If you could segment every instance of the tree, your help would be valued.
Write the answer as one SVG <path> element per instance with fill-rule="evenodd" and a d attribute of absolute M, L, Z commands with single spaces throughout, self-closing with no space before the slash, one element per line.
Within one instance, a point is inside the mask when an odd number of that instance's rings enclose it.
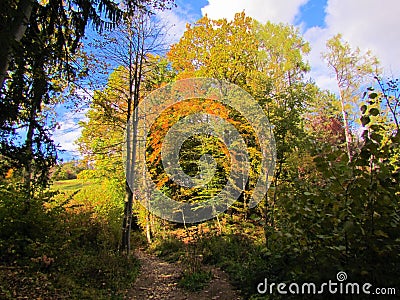
<path fill-rule="evenodd" d="M 50 134 L 53 124 L 48 124 L 46 120 L 46 110 L 54 104 L 55 100 L 66 88 L 68 84 L 87 73 L 85 67 L 80 65 L 79 60 L 75 55 L 81 46 L 81 40 L 85 33 L 86 25 L 90 22 L 99 30 L 112 28 L 122 18 L 122 10 L 117 4 L 111 1 L 64 1 L 58 0 L 44 1 L 22 0 L 17 2 L 9 0 L 7 9 L 0 14 L 1 20 L 0 35 L 2 42 L 0 57 L 0 87 L 1 93 L 0 102 L 1 154 L 8 157 L 12 158 L 14 165 L 21 167 L 25 170 L 24 178 L 26 189 L 30 190 L 32 179 L 37 179 L 42 185 L 46 183 L 49 167 L 56 162 L 56 150 Z M 131 13 L 146 4 L 146 8 L 150 10 L 151 6 L 164 6 L 170 4 L 169 0 L 151 1 L 126 1 Z M 21 135 L 27 135 L 22 141 L 17 141 Z"/>
<path fill-rule="evenodd" d="M 328 91 L 322 91 L 316 88 L 315 96 L 313 100 L 310 104 L 309 109 L 305 117 L 305 128 L 307 133 L 311 135 L 316 143 L 339 146 L 345 143 L 345 140 L 342 116 L 339 109 L 336 96 L 332 93 Z"/>
<path fill-rule="evenodd" d="M 349 162 L 353 157 L 353 136 L 351 130 L 351 123 L 356 120 L 352 117 L 354 109 L 354 104 L 357 108 L 358 100 L 360 97 L 360 87 L 368 81 L 372 79 L 373 75 L 378 73 L 378 59 L 372 55 L 370 51 L 369 51 L 362 55 L 359 48 L 353 50 L 348 43 L 342 40 L 342 34 L 338 34 L 326 42 L 327 52 L 322 54 L 328 65 L 331 68 L 335 75 L 339 90 L 339 99 L 341 106 L 341 110 L 343 117 L 343 121 L 345 132 L 347 150 Z"/>
<path fill-rule="evenodd" d="M 253 32 L 253 20 L 243 13 L 237 13 L 231 22 L 225 19 L 211 20 L 206 16 L 197 21 L 193 26 L 188 25 L 183 37 L 176 44 L 172 45 L 166 57 L 171 61 L 172 67 L 178 71 L 178 78 L 195 77 L 208 77 L 225 80 L 238 85 L 245 90 L 248 90 L 248 78 L 251 72 L 256 72 L 256 63 L 258 51 L 258 45 Z M 251 165 L 250 172 L 253 176 L 247 185 L 249 191 L 243 191 L 239 201 L 231 207 L 230 211 L 239 212 L 245 218 L 249 212 L 248 205 L 250 191 L 254 188 L 258 178 L 257 169 L 260 162 L 261 154 L 259 147 L 256 142 L 253 129 L 246 119 L 237 111 L 231 108 L 223 109 L 222 105 L 213 104 L 217 115 L 225 113 L 224 118 L 234 126 L 241 133 L 243 138 L 251 149 L 250 153 L 255 163 Z M 205 142 L 210 142 L 209 146 L 210 154 L 215 147 L 210 137 L 198 137 L 200 144 L 193 148 L 185 149 L 187 158 L 200 157 L 202 152 L 206 151 Z M 208 186 L 206 191 L 210 195 L 215 192 L 211 192 L 224 181 L 224 174 L 230 174 L 229 164 L 219 164 L 224 167 L 217 172 L 214 183 L 219 182 L 216 186 Z M 206 108 L 200 103 L 190 102 L 190 107 L 186 110 L 202 111 Z M 178 118 L 184 114 L 184 109 L 177 107 L 175 112 Z M 212 102 L 206 102 L 206 107 L 211 107 Z M 223 157 L 221 152 L 221 156 L 215 155 L 219 160 Z M 186 162 L 195 168 L 196 164 Z M 206 109 L 207 113 L 215 114 L 211 111 Z"/>
<path fill-rule="evenodd" d="M 301 81 L 310 68 L 307 62 L 303 61 L 303 56 L 309 53 L 310 47 L 308 43 L 304 41 L 298 30 L 293 26 L 282 24 L 274 24 L 270 22 L 263 24 L 254 20 L 253 31 L 258 44 L 258 50 L 257 69 L 267 82 L 264 86 L 270 88 L 270 93 L 278 93 L 283 91 L 294 83 Z"/>
<path fill-rule="evenodd" d="M 76 179 L 78 174 L 79 173 L 85 169 L 81 164 L 80 161 L 75 160 L 71 160 L 73 161 L 70 161 L 58 164 L 52 168 L 52 172 L 51 177 L 52 180 L 63 180 Z"/>
<path fill-rule="evenodd" d="M 383 113 L 385 114 L 385 118 L 386 124 L 391 125 L 391 130 L 395 133 L 399 132 L 400 128 L 400 98 L 399 79 L 392 79 L 385 81 L 379 77 L 375 77 L 379 88 L 381 101 L 380 99 L 379 103 L 383 106 Z"/>
<path fill-rule="evenodd" d="M 302 115 L 305 111 L 309 101 L 314 96 L 311 85 L 304 83 L 303 79 L 310 66 L 303 60 L 303 55 L 309 52 L 309 45 L 303 39 L 295 28 L 287 25 L 268 23 L 262 25 L 241 13 L 236 14 L 233 21 L 221 20 L 210 20 L 205 16 L 192 26 L 188 26 L 186 31 L 181 39 L 177 44 L 173 45 L 167 55 L 173 66 L 179 72 L 178 77 L 199 76 L 205 76 L 224 79 L 239 85 L 251 94 L 263 108 L 274 128 L 274 133 L 277 143 L 277 169 L 273 182 L 274 189 L 269 202 L 268 215 L 270 228 L 274 228 L 273 216 L 274 206 L 279 194 L 285 192 L 277 188 L 290 178 L 288 171 L 292 169 L 288 163 L 288 158 L 300 145 L 304 136 L 303 131 Z M 229 115 L 229 122 L 235 125 L 243 136 L 247 137 L 249 153 L 256 153 L 261 150 L 257 147 L 257 141 L 252 138 L 252 133 L 247 123 L 241 123 L 240 115 L 236 112 Z M 257 163 L 253 163 L 254 171 L 240 201 L 245 205 L 245 198 L 251 194 L 251 180 L 257 177 Z M 244 217 L 249 213 L 248 209 L 244 209 Z"/>
<path fill-rule="evenodd" d="M 126 100 L 128 83 L 125 74 L 125 69 L 119 66 L 114 72 L 110 74 L 106 87 L 101 91 L 99 90 L 94 92 L 93 99 L 89 110 L 86 115 L 88 121 L 81 122 L 80 125 L 83 129 L 81 135 L 77 141 L 80 153 L 84 155 L 84 160 L 96 170 L 97 177 L 114 175 L 119 176 L 123 173 L 121 155 L 123 144 L 123 136 L 126 122 L 124 112 L 127 106 Z"/>
<path fill-rule="evenodd" d="M 193 26 L 188 25 L 184 34 L 178 43 L 172 45 L 170 50 L 167 54 L 168 59 L 172 62 L 173 68 L 178 71 L 180 78 L 199 76 L 204 76 L 219 79 L 223 79 L 243 87 L 246 83 L 246 74 L 255 68 L 255 61 L 257 54 L 257 43 L 252 32 L 252 19 L 243 13 L 239 13 L 235 15 L 234 20 L 229 22 L 225 19 L 217 20 L 211 20 L 206 16 L 197 21 Z"/>
<path fill-rule="evenodd" d="M 145 81 L 146 73 L 149 69 L 149 54 L 158 52 L 163 46 L 162 38 L 165 33 L 165 27 L 155 24 L 149 15 L 143 10 L 136 13 L 127 13 L 124 17 L 124 23 L 119 26 L 117 31 L 106 38 L 106 43 L 109 47 L 107 57 L 113 59 L 122 65 L 126 74 L 127 92 L 125 100 L 126 106 L 123 116 L 125 118 L 127 143 L 126 152 L 126 192 L 124 214 L 124 218 L 122 226 L 122 249 L 130 254 L 130 235 L 132 220 L 133 198 L 134 198 L 132 189 L 128 181 L 136 180 L 132 177 L 135 172 L 136 163 L 137 133 L 137 125 L 139 116 L 137 108 L 140 100 L 145 94 L 142 84 Z M 147 236 L 150 241 L 150 234 L 148 230 Z"/>
<path fill-rule="evenodd" d="M 0 15 L 1 19 L 0 36 L 3 44 L 0 54 L 0 90 L 2 90 L 4 81 L 7 76 L 7 71 L 9 71 L 10 62 L 17 54 L 16 49 L 22 46 L 18 44 L 25 34 L 27 29 L 38 21 L 45 29 L 46 34 L 55 36 L 59 44 L 60 55 L 59 59 L 63 60 L 67 58 L 68 53 L 73 54 L 77 48 L 81 39 L 84 35 L 87 23 L 92 22 L 95 28 L 101 31 L 103 29 L 112 29 L 122 16 L 122 11 L 118 4 L 114 2 L 105 0 L 97 1 L 90 0 L 78 1 L 73 0 L 65 2 L 58 0 L 37 1 L 33 0 L 6 0 L 3 6 L 7 8 Z M 174 0 L 128 0 L 125 5 L 135 10 L 138 8 L 164 8 L 169 6 Z M 49 21 L 42 17 L 48 17 Z"/>
<path fill-rule="evenodd" d="M 89 121 L 82 123 L 84 129 L 79 140 L 80 150 L 84 155 L 86 159 L 93 161 L 96 169 L 101 170 L 102 174 L 115 174 L 122 174 L 122 155 L 125 130 L 131 137 L 129 145 L 131 151 L 127 150 L 127 155 L 132 163 L 127 162 L 127 167 L 132 166 L 136 168 L 137 159 L 133 157 L 136 149 L 137 135 L 131 117 L 138 118 L 133 113 L 139 101 L 149 93 L 174 77 L 165 59 L 149 54 L 156 51 L 161 46 L 157 42 L 162 36 L 162 28 L 150 22 L 149 16 L 143 15 L 134 19 L 130 27 L 122 27 L 103 39 L 102 46 L 108 45 L 104 54 L 121 64 L 110 76 L 106 88 L 102 91 L 96 91 L 91 108 L 88 113 Z M 125 184 L 126 196 L 125 200 L 122 243 L 121 249 L 130 253 L 130 230 L 132 223 L 133 203 L 133 192 L 128 182 L 131 173 L 127 173 Z M 147 236 L 149 241 L 151 236 L 149 222 L 150 217 L 146 211 L 147 220 L 145 224 Z M 128 169 L 127 172 L 135 172 Z M 128 120 L 132 122 L 127 124 Z M 143 197 L 146 195 L 137 195 Z"/>
<path fill-rule="evenodd" d="M 267 246 L 270 246 L 271 237 L 282 225 L 278 210 L 284 210 L 287 190 L 291 188 L 288 183 L 298 177 L 299 161 L 304 160 L 307 153 L 304 148 L 305 141 L 304 118 L 315 95 L 315 88 L 312 84 L 304 83 L 304 77 L 309 69 L 308 63 L 302 57 L 310 51 L 310 46 L 303 38 L 295 27 L 282 24 L 275 24 L 268 22 L 264 24 L 254 21 L 253 29 L 258 45 L 258 51 L 256 63 L 256 71 L 251 73 L 247 81 L 251 94 L 255 97 L 265 110 L 269 120 L 274 127 L 273 131 L 276 142 L 276 168 L 266 200 L 260 207 L 265 219 L 265 234 Z"/>

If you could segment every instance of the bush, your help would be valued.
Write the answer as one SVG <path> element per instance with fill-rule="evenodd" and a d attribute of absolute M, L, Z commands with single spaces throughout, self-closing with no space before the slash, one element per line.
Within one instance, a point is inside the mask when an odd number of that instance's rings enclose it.
<path fill-rule="evenodd" d="M 183 288 L 189 291 L 197 291 L 201 290 L 208 285 L 210 281 L 212 278 L 212 274 L 210 271 L 206 271 L 200 270 L 201 271 L 193 272 L 185 272 L 179 282 L 178 285 Z"/>
<path fill-rule="evenodd" d="M 83 170 L 77 174 L 77 179 L 87 180 L 90 179 L 94 179 L 98 178 L 98 175 L 95 170 Z"/>
<path fill-rule="evenodd" d="M 165 260 L 171 262 L 175 262 L 179 260 L 185 253 L 185 246 L 183 242 L 177 239 L 173 238 L 169 238 L 167 239 L 163 239 L 155 241 L 151 246 L 150 250 L 156 255 L 161 257 Z"/>
<path fill-rule="evenodd" d="M 104 206 L 100 212 L 96 212 L 92 206 L 83 207 L 72 205 L 74 194 L 70 197 L 60 194 L 53 198 L 54 192 L 37 192 L 34 197 L 30 197 L 21 186 L 11 184 L 7 185 L 3 184 L 0 189 L 0 298 L 11 299 L 17 298 L 74 299 L 108 299 L 122 296 L 133 282 L 138 273 L 139 267 L 137 260 L 133 257 L 122 256 L 117 249 L 120 233 L 115 228 L 112 219 L 115 213 L 112 206 L 108 215 Z M 58 201 L 53 200 L 58 197 Z"/>
<path fill-rule="evenodd" d="M 68 162 L 62 163 L 53 167 L 52 174 L 52 179 L 57 181 L 58 180 L 66 180 L 75 179 L 77 178 L 77 174 L 81 172 L 83 168 L 78 161 L 72 161 Z"/>

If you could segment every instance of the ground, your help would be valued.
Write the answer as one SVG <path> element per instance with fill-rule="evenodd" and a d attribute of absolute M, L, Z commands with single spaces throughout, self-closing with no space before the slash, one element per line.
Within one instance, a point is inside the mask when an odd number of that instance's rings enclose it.
<path fill-rule="evenodd" d="M 211 268 L 212 275 L 212 279 L 209 285 L 199 292 L 192 292 L 186 291 L 178 286 L 178 282 L 182 272 L 182 266 L 179 262 L 173 263 L 166 262 L 155 256 L 146 252 L 142 249 L 139 249 L 134 252 L 141 264 L 141 268 L 140 273 L 134 284 L 133 288 L 126 297 L 126 299 L 159 299 L 164 300 L 168 299 L 179 300 L 189 299 L 198 300 L 237 300 L 241 299 L 239 292 L 233 289 L 228 280 L 228 276 L 221 270 L 216 268 Z"/>

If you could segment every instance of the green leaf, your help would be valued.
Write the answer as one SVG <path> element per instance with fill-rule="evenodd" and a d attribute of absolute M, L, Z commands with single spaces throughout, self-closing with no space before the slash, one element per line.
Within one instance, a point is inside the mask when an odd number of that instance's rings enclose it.
<path fill-rule="evenodd" d="M 379 115 L 379 110 L 376 108 L 371 108 L 369 111 L 369 112 L 372 116 L 376 116 Z"/>
<path fill-rule="evenodd" d="M 381 230 L 377 230 L 373 233 L 377 236 L 381 236 L 382 237 L 389 238 L 388 234 L 384 232 Z"/>
<path fill-rule="evenodd" d="M 367 160 L 370 156 L 371 154 L 369 150 L 365 148 L 363 148 L 360 153 L 360 157 L 365 160 Z"/>
<path fill-rule="evenodd" d="M 369 116 L 362 116 L 361 118 L 361 122 L 363 126 L 366 126 L 370 121 L 370 120 Z"/>
<path fill-rule="evenodd" d="M 335 250 L 341 251 L 345 251 L 346 249 L 346 247 L 342 245 L 338 245 L 340 246 L 332 246 L 331 248 Z"/>
<path fill-rule="evenodd" d="M 373 92 L 374 93 L 370 93 L 369 96 L 370 99 L 374 99 L 379 95 L 377 93 Z"/>
<path fill-rule="evenodd" d="M 382 139 L 383 139 L 382 135 L 378 134 L 374 132 L 373 131 L 370 135 L 370 138 L 375 141 L 379 143 L 381 143 Z"/>
<path fill-rule="evenodd" d="M 381 125 L 374 124 L 370 126 L 370 129 L 374 131 L 379 131 L 383 129 L 383 126 Z"/>
<path fill-rule="evenodd" d="M 364 114 L 366 112 L 367 108 L 367 106 L 366 105 L 362 105 L 360 109 L 361 109 L 362 114 Z"/>

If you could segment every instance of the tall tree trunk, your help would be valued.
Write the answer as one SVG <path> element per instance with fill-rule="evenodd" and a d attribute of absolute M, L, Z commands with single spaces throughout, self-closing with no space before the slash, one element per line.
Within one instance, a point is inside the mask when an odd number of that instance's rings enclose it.
<path fill-rule="evenodd" d="M 346 145 L 349 162 L 351 162 L 353 157 L 352 152 L 352 145 L 353 141 L 352 136 L 349 125 L 348 116 L 347 112 L 345 108 L 345 104 L 344 97 L 345 96 L 343 91 L 340 91 L 340 98 L 342 114 L 343 118 L 343 122 L 345 133 Z"/>
<path fill-rule="evenodd" d="M 43 102 L 43 98 L 47 92 L 47 84 L 45 71 L 43 70 L 44 60 L 43 56 L 37 56 L 35 63 L 33 67 L 33 76 L 34 78 L 32 86 L 32 90 L 31 101 L 29 109 L 28 127 L 27 134 L 25 142 L 25 156 L 26 156 L 24 164 L 23 177 L 24 185 L 27 192 L 31 193 L 33 173 L 34 157 L 33 158 L 34 148 L 34 139 L 35 129 L 39 127 L 39 125 L 37 122 L 38 117 L 41 112 L 41 106 Z M 29 198 L 27 200 L 29 203 Z"/>
<path fill-rule="evenodd" d="M 11 19 L 8 24 L 3 24 L 3 29 L 0 33 L 0 40 L 2 41 L 2 45 L 0 49 L 0 91 L 2 90 L 9 66 L 10 61 L 10 57 L 12 46 L 15 42 L 19 42 L 22 38 L 26 30 L 31 14 L 33 6 L 33 2 L 30 0 L 20 0 L 18 6 L 15 17 Z"/>
<path fill-rule="evenodd" d="M 151 217 L 149 212 L 147 210 L 146 213 L 146 238 L 148 243 L 150 244 L 152 242 L 151 235 L 151 228 L 150 219 Z"/>
<path fill-rule="evenodd" d="M 23 175 L 23 177 L 24 187 L 27 192 L 30 192 L 31 187 L 31 183 L 33 170 L 32 166 L 33 160 L 33 139 L 35 126 L 36 108 L 37 107 L 33 106 L 30 113 L 29 122 L 26 140 L 25 141 L 25 152 L 26 160 L 24 164 Z"/>
<path fill-rule="evenodd" d="M 127 252 L 128 256 L 130 253 L 130 234 L 132 222 L 133 204 L 134 196 L 131 187 L 134 183 L 135 179 L 135 174 L 137 145 L 138 123 L 139 119 L 137 107 L 138 107 L 140 95 L 140 87 L 142 76 L 142 71 L 144 55 L 144 48 L 143 33 L 140 29 L 135 32 L 130 29 L 129 36 L 130 43 L 129 46 L 129 97 L 128 101 L 127 128 L 127 173 L 125 205 L 122 235 L 122 250 Z M 136 32 L 136 44 L 132 41 Z M 133 16 L 129 21 L 131 27 L 133 22 Z M 134 49 L 134 45 L 136 45 L 136 50 Z M 130 114 L 133 110 L 133 115 Z M 130 120 L 132 115 L 133 120 Z M 130 180 L 130 186 L 128 180 Z"/>
<path fill-rule="evenodd" d="M 125 183 L 125 191 L 124 212 L 124 216 L 122 228 L 122 251 L 126 252 L 128 255 L 130 252 L 130 241 L 131 221 L 132 209 L 133 197 L 133 193 L 128 183 L 128 178 Z"/>
<path fill-rule="evenodd" d="M 142 170 L 142 179 L 143 183 L 142 183 L 144 188 L 145 194 L 144 194 L 146 206 L 145 217 L 145 224 L 146 238 L 148 243 L 151 244 L 152 242 L 152 231 L 151 222 L 150 207 L 149 194 L 148 187 L 146 179 L 146 169 L 143 165 Z M 146 114 L 142 117 L 144 118 L 143 127 L 143 132 L 146 132 Z M 143 137 L 144 148 L 146 145 L 146 139 L 147 138 Z M 143 159 L 143 163 L 145 164 L 145 156 Z"/>
<path fill-rule="evenodd" d="M 124 207 L 124 214 L 122 236 L 122 250 L 127 252 L 128 256 L 131 250 L 130 243 L 130 233 L 132 225 L 133 204 L 134 196 L 133 192 L 131 187 L 134 185 L 135 177 L 134 179 L 135 174 L 137 145 L 138 111 L 135 109 L 138 105 L 134 105 L 133 120 L 127 124 L 127 157 L 126 176 L 126 180 L 125 185 L 126 193 Z M 136 99 L 134 102 L 136 103 Z"/>

